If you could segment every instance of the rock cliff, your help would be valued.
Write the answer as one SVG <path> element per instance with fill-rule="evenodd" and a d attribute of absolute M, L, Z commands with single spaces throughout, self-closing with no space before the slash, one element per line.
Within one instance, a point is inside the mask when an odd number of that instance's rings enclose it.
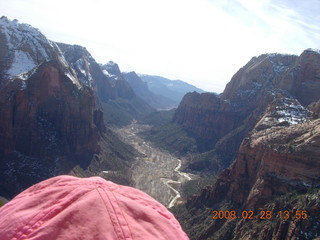
<path fill-rule="evenodd" d="M 318 79 L 320 55 L 316 50 L 306 50 L 298 57 L 287 55 L 263 55 L 252 60 L 235 74 L 223 93 L 218 97 L 211 97 L 211 108 L 207 109 L 201 106 L 209 105 L 208 101 L 194 102 L 194 108 L 209 112 L 217 108 L 215 103 L 225 101 L 232 106 L 231 111 L 240 111 L 243 117 L 237 128 L 241 132 L 243 137 L 236 140 L 241 145 L 235 153 L 234 161 L 230 167 L 222 171 L 214 185 L 202 189 L 199 194 L 190 198 L 185 205 L 176 210 L 177 215 L 192 239 L 272 239 L 276 240 L 285 239 L 313 239 L 317 237 L 320 229 L 320 222 L 318 216 L 320 212 L 319 204 L 320 168 L 319 156 L 320 146 L 319 93 Z M 212 219 L 213 214 L 207 209 L 221 211 L 236 211 L 237 215 L 234 219 L 223 217 L 219 219 Z M 215 148 L 218 149 L 230 142 L 229 136 L 236 130 L 232 130 L 228 135 L 217 141 Z M 244 219 L 243 212 L 253 211 L 253 219 Z M 271 215 L 270 219 L 262 219 L 260 215 L 270 210 Z M 211 127 L 219 126 L 220 122 L 212 118 Z M 306 219 L 301 218 L 300 211 L 304 211 Z M 192 125 L 185 118 L 182 123 Z M 201 126 L 196 118 L 193 123 Z M 284 211 L 288 211 L 286 217 L 282 216 Z M 246 130 L 241 130 L 241 126 L 247 126 Z M 196 99 L 205 99 L 198 95 Z M 208 118 L 200 119 L 201 123 Z M 187 107 L 191 109 L 190 102 Z"/>
<path fill-rule="evenodd" d="M 118 174 L 113 174 L 115 179 L 128 184 L 130 178 L 127 172 L 129 165 L 128 161 L 134 158 L 133 150 L 115 138 L 105 126 L 97 92 L 101 80 L 105 82 L 104 94 L 109 97 L 113 92 L 99 66 L 85 49 L 78 46 L 68 47 L 68 45 L 59 45 L 47 39 L 37 30 L 28 25 L 9 20 L 3 16 L 0 21 L 0 47 L 1 51 L 0 88 L 0 195 L 10 198 L 20 191 L 37 182 L 58 174 L 76 174 L 80 176 L 98 175 L 102 174 L 102 170 L 117 170 Z"/>
<path fill-rule="evenodd" d="M 200 94 L 196 92 L 186 94 L 176 111 L 174 116 L 173 121 L 181 125 L 193 136 L 200 142 L 199 147 L 199 151 L 212 149 L 217 141 L 238 126 L 241 118 L 241 114 L 237 114 L 237 112 L 232 110 L 232 105 L 226 101 L 222 101 L 220 97 L 212 93 L 204 93 Z"/>
<path fill-rule="evenodd" d="M 190 199 L 187 204 L 188 214 L 198 216 L 186 221 L 190 229 L 190 235 L 195 239 L 298 239 L 312 239 L 317 236 L 320 226 L 318 215 L 320 211 L 319 205 L 320 167 L 319 157 L 320 145 L 320 120 L 316 119 L 289 126 L 275 126 L 259 131 L 260 122 L 255 129 L 242 143 L 236 158 L 232 166 L 222 172 L 214 186 L 203 189 L 201 194 Z M 236 211 L 238 218 L 232 219 L 203 220 L 202 231 L 195 231 L 199 226 L 199 218 L 209 214 L 207 209 Z M 266 220 L 259 219 L 261 211 L 272 211 L 272 219 Z M 243 219 L 242 211 L 253 211 L 255 214 L 253 219 Z M 296 211 L 306 211 L 308 219 L 298 219 Z M 290 219 L 284 219 L 280 212 L 286 211 L 290 212 Z"/>
<path fill-rule="evenodd" d="M 264 54 L 258 57 L 254 57 L 242 68 L 234 75 L 222 94 L 218 95 L 207 93 L 203 94 L 191 93 L 185 95 L 174 116 L 173 121 L 181 125 L 187 131 L 198 140 L 200 146 L 205 147 L 199 151 L 207 151 L 214 148 L 219 154 L 224 166 L 230 164 L 234 158 L 244 137 L 251 131 L 260 119 L 262 114 L 272 102 L 279 98 L 293 98 L 298 100 L 304 107 L 318 100 L 320 87 L 319 83 L 320 59 L 320 55 L 317 51 L 309 50 L 305 50 L 300 56 L 276 54 Z"/>
<path fill-rule="evenodd" d="M 63 72 L 58 62 L 51 61 L 40 64 L 27 79 L 12 79 L 0 89 L 1 134 L 0 143 L 1 174 L 6 180 L 1 182 L 7 194 L 11 195 L 37 181 L 61 172 L 66 172 L 76 165 L 86 168 L 89 164 L 94 154 L 99 152 L 99 137 L 104 125 L 99 110 L 95 108 L 95 102 L 91 89 L 81 86 L 70 79 L 74 77 Z M 7 182 L 16 186 L 7 185 Z"/>
<path fill-rule="evenodd" d="M 138 97 L 125 79 L 120 71 L 119 67 L 115 62 L 110 62 L 104 65 L 98 64 L 88 51 L 82 46 L 58 43 L 63 55 L 75 71 L 81 83 L 93 89 L 97 104 L 100 106 L 103 111 L 105 120 L 108 124 L 117 125 L 122 125 L 129 124 L 133 119 L 137 119 L 154 110 L 148 104 Z"/>

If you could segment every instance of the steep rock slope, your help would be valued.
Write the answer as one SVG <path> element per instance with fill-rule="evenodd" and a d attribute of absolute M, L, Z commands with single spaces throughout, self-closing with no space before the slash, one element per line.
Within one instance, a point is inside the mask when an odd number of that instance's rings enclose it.
<path fill-rule="evenodd" d="M 36 29 L 26 24 L 19 24 L 17 20 L 11 21 L 5 17 L 1 17 L 0 22 L 0 42 L 1 46 L 0 51 L 0 66 L 1 82 L 1 86 L 7 82 L 10 79 L 20 74 L 28 72 L 40 64 L 44 61 L 52 59 L 59 59 L 63 61 L 59 52 L 59 49 L 56 44 L 48 39 Z"/>
<path fill-rule="evenodd" d="M 125 125 L 130 123 L 134 118 L 139 120 L 149 113 L 154 111 L 154 108 L 152 107 L 146 102 L 137 95 L 127 81 L 126 81 L 117 64 L 113 62 L 106 63 L 108 64 L 100 66 L 103 73 L 110 83 L 114 91 L 113 96 L 107 100 L 102 100 L 102 106 L 104 110 L 106 120 L 112 124 L 117 125 Z"/>
<path fill-rule="evenodd" d="M 83 84 L 93 89 L 98 103 L 102 108 L 104 113 L 104 117 L 107 123 L 118 125 L 122 125 L 130 123 L 133 119 L 138 118 L 154 110 L 145 102 L 136 95 L 133 90 L 123 77 L 117 64 L 113 62 L 103 65 L 99 65 L 87 50 L 83 47 L 76 45 L 70 45 L 61 43 L 57 43 L 66 59 L 75 70 L 78 77 Z"/>
<path fill-rule="evenodd" d="M 320 54 L 312 50 L 306 50 L 300 56 L 276 54 L 266 54 L 253 58 L 242 68 L 234 75 L 221 95 L 189 93 L 183 99 L 174 116 L 173 121 L 181 125 L 191 134 L 197 138 L 200 143 L 206 143 L 201 145 L 206 147 L 203 150 L 215 149 L 225 167 L 233 160 L 242 140 L 260 119 L 261 115 L 266 109 L 270 103 L 281 97 L 294 98 L 305 106 L 319 99 L 318 93 L 320 89 L 319 69 Z"/>
<path fill-rule="evenodd" d="M 1 52 L 0 113 L 0 196 L 11 197 L 27 187 L 46 178 L 59 174 L 73 173 L 83 176 L 94 174 L 100 174 L 102 166 L 106 170 L 112 169 L 116 165 L 124 170 L 130 166 L 125 162 L 129 160 L 125 154 L 134 152 L 131 149 L 115 139 L 110 132 L 106 130 L 103 119 L 103 115 L 98 105 L 94 93 L 96 84 L 87 73 L 87 79 L 81 78 L 73 67 L 65 58 L 58 45 L 45 38 L 39 31 L 26 24 L 20 24 L 16 21 L 11 21 L 4 17 L 0 21 L 0 45 Z M 117 147 L 122 147 L 122 153 Z"/>
<path fill-rule="evenodd" d="M 181 217 L 185 223 L 186 228 L 190 227 L 189 232 L 193 239 L 299 239 L 313 239 L 318 236 L 320 228 L 319 213 L 320 176 L 319 172 L 320 166 L 319 158 L 320 148 L 320 120 L 316 119 L 289 126 L 275 126 L 259 131 L 260 122 L 255 129 L 242 143 L 236 159 L 230 168 L 223 171 L 217 180 L 215 185 L 202 190 L 199 196 L 189 199 L 187 206 L 188 215 L 195 216 L 188 220 Z M 208 220 L 208 208 L 213 210 L 236 211 L 237 218 L 228 220 L 224 218 L 213 220 Z M 252 218 L 244 219 L 246 215 L 241 215 L 245 211 L 252 211 Z M 270 210 L 271 215 L 270 219 L 263 218 L 262 213 Z M 305 210 L 303 218 L 298 214 Z M 288 211 L 286 217 L 281 213 Z"/>
<path fill-rule="evenodd" d="M 247 119 L 251 119 L 249 126 L 242 134 L 242 138 L 238 139 L 240 147 L 235 153 L 235 159 L 231 167 L 222 171 L 215 184 L 201 190 L 200 194 L 189 199 L 186 205 L 175 210 L 177 215 L 192 239 L 272 239 L 276 240 L 285 239 L 313 239 L 319 236 L 320 225 L 319 216 L 320 210 L 319 206 L 320 166 L 319 157 L 320 145 L 319 97 L 319 81 L 318 77 L 320 58 L 319 52 L 312 50 L 306 50 L 298 57 L 286 55 L 263 55 L 257 58 L 253 58 L 248 64 L 237 72 L 219 98 L 213 98 L 217 101 L 226 102 L 232 106 L 234 111 L 241 109 L 240 114 L 244 114 L 240 127 L 248 124 Z M 222 145 L 228 148 L 233 130 L 218 141 L 215 148 L 221 150 Z M 220 211 L 223 215 L 228 210 L 237 213 L 234 217 L 223 217 L 216 219 L 212 219 L 214 210 Z M 220 124 L 212 120 L 213 128 Z M 267 210 L 270 215 L 266 218 Z M 247 213 L 253 214 L 248 218 Z"/>
<path fill-rule="evenodd" d="M 201 93 L 193 92 L 185 95 L 182 101 L 177 109 L 173 118 L 174 122 L 181 125 L 193 136 L 199 141 L 199 150 L 201 151 L 212 149 L 217 141 L 233 129 L 235 129 L 239 124 L 243 117 L 233 109 L 232 105 L 226 101 L 221 101 L 220 96 L 210 93 Z"/>

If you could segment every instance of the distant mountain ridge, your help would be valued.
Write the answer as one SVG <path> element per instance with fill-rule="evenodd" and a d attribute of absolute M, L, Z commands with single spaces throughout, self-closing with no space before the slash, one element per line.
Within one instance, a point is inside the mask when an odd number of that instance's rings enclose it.
<path fill-rule="evenodd" d="M 126 73 L 122 73 L 122 74 L 134 91 L 137 96 L 138 96 L 146 102 L 151 106 L 158 110 L 168 110 L 177 107 L 177 103 L 173 100 L 169 98 L 150 91 L 147 83 L 142 81 L 142 79 L 134 72 L 128 72 Z"/>
<path fill-rule="evenodd" d="M 205 91 L 185 82 L 180 80 L 171 80 L 163 77 L 143 74 L 138 74 L 138 75 L 142 80 L 142 81 L 147 83 L 150 91 L 157 95 L 161 95 L 162 96 L 170 99 L 177 105 L 180 103 L 184 95 L 189 92 L 193 92 L 204 93 Z"/>
<path fill-rule="evenodd" d="M 96 93 L 95 95 L 104 113 L 104 119 L 109 124 L 121 126 L 122 125 L 128 124 L 134 119 L 138 119 L 144 115 L 154 111 L 152 107 L 135 94 L 133 90 L 125 79 L 120 71 L 118 64 L 111 62 L 103 65 L 96 62 L 88 51 L 84 47 L 59 43 L 58 44 L 66 58 L 72 65 L 80 79 L 82 81 L 90 86 Z"/>

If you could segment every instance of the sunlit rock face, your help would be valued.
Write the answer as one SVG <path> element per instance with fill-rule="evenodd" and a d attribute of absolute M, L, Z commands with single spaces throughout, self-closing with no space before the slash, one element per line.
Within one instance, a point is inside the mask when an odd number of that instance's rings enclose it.
<path fill-rule="evenodd" d="M 222 171 L 214 185 L 202 189 L 200 194 L 189 199 L 186 205 L 188 219 L 180 218 L 187 228 L 192 239 L 312 239 L 318 236 L 320 228 L 320 223 L 317 217 L 320 213 L 319 203 L 320 169 L 319 153 L 320 149 L 319 90 L 320 53 L 315 50 L 306 50 L 299 56 L 272 54 L 262 55 L 253 59 L 236 73 L 226 87 L 225 91 L 219 96 L 190 95 L 185 97 L 185 101 L 180 105 L 176 113 L 175 121 L 191 131 L 206 131 L 201 127 L 210 126 L 213 131 L 223 125 L 222 118 L 227 124 L 234 123 L 237 127 L 218 139 L 214 149 L 218 151 L 234 151 L 234 156 L 228 160 L 234 161 L 230 167 Z M 207 209 L 220 210 L 234 210 L 241 216 L 231 220 L 224 219 L 209 221 Z M 242 219 L 241 212 L 253 210 L 256 214 L 262 211 L 272 211 L 274 215 L 271 220 L 262 222 L 255 214 L 252 220 Z M 296 210 L 306 211 L 309 215 L 308 221 L 301 221 L 294 217 L 287 219 L 280 218 L 279 211 L 286 211 L 294 215 Z M 210 117 L 200 118 L 197 111 L 203 111 L 212 116 L 210 123 L 202 124 Z M 231 108 L 222 108 L 223 104 L 228 104 Z M 234 120 L 231 114 L 235 114 L 239 117 Z M 203 221 L 200 225 L 199 218 Z M 226 109 L 228 114 L 222 111 Z M 235 145 L 239 146 L 232 149 Z"/>
<path fill-rule="evenodd" d="M 279 99 L 290 99 L 298 102 L 297 104 L 304 108 L 313 102 L 318 101 L 320 88 L 319 82 L 320 60 L 320 55 L 317 51 L 309 50 L 305 50 L 300 56 L 277 54 L 264 54 L 258 57 L 253 58 L 233 76 L 221 95 L 206 93 L 205 94 L 191 93 L 186 94 L 178 108 L 174 116 L 173 121 L 181 125 L 191 134 L 199 139 L 203 142 L 209 144 L 205 150 L 216 148 L 219 152 L 224 152 L 228 151 L 229 153 L 223 160 L 227 166 L 233 160 L 242 140 L 254 127 L 270 104 L 279 103 Z M 290 121 L 284 117 L 278 121 L 291 123 L 295 120 Z M 291 111 L 286 113 L 290 118 Z"/>
<path fill-rule="evenodd" d="M 288 91 L 300 101 L 302 105 L 307 105 L 319 100 L 320 78 L 320 52 L 316 50 L 308 49 L 303 52 L 299 57 L 291 68 L 287 70 L 286 74 L 280 79 L 279 83 L 279 87 Z"/>
<path fill-rule="evenodd" d="M 189 219 L 191 226 L 190 233 L 201 239 L 217 238 L 236 239 L 294 239 L 302 236 L 307 233 L 311 239 L 317 236 L 320 226 L 318 216 L 320 212 L 319 204 L 320 168 L 319 156 L 320 152 L 320 119 L 315 119 L 288 126 L 275 126 L 258 131 L 260 122 L 253 131 L 243 141 L 233 165 L 222 172 L 213 186 L 203 189 L 199 195 L 188 200 L 187 208 L 191 215 L 197 213 L 198 217 L 208 215 L 207 208 L 218 210 L 230 210 L 236 211 L 239 217 L 230 221 L 218 220 L 205 223 L 207 227 L 200 233 L 195 234 L 198 225 L 196 218 Z M 272 218 L 262 224 L 258 214 L 262 212 L 272 211 Z M 255 213 L 254 218 L 250 219 L 242 219 L 242 211 L 251 211 Z M 308 216 L 308 220 L 300 220 L 296 218 L 296 211 L 304 211 Z M 290 219 L 284 219 L 279 215 L 279 211 L 290 211 Z"/>

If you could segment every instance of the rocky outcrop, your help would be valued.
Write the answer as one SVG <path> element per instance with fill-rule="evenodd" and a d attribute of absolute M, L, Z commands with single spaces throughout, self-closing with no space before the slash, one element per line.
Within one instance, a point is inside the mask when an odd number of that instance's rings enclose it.
<path fill-rule="evenodd" d="M 101 102 L 107 102 L 111 99 L 114 100 L 118 98 L 125 98 L 129 99 L 134 97 L 133 91 L 128 84 L 123 83 L 124 80 L 121 76 L 119 68 L 117 64 L 113 63 L 109 66 L 108 64 L 101 66 L 99 65 L 87 50 L 87 49 L 81 46 L 57 43 L 66 59 L 75 70 L 80 81 L 85 85 L 91 88 L 95 91 L 96 95 Z M 110 71 L 119 75 L 109 74 L 106 69 Z"/>
<path fill-rule="evenodd" d="M 198 147 L 200 151 L 211 149 L 213 148 L 215 143 L 229 132 L 238 127 L 240 122 L 243 118 L 240 113 L 232 110 L 232 105 L 226 101 L 222 101 L 220 97 L 212 93 L 204 93 L 200 94 L 196 92 L 192 92 L 185 95 L 174 115 L 173 121 L 181 125 L 193 136 L 201 143 Z"/>
<path fill-rule="evenodd" d="M 312 111 L 315 118 L 319 118 L 320 116 L 320 100 L 316 102 L 314 102 L 307 107 L 311 110 L 309 111 Z"/>
<path fill-rule="evenodd" d="M 113 94 L 111 98 L 114 99 L 121 98 L 130 100 L 137 97 L 133 90 L 123 76 L 119 68 L 118 64 L 115 63 L 111 61 L 106 64 L 101 66 L 101 70 L 102 70 L 105 77 L 107 78 L 111 85 L 113 89 Z"/>
<path fill-rule="evenodd" d="M 284 76 L 280 80 L 278 84 L 280 88 L 288 91 L 294 96 L 305 106 L 319 100 L 320 78 L 320 52 L 316 50 L 307 49 L 300 55 L 292 67 L 289 68 Z"/>
<path fill-rule="evenodd" d="M 54 175 L 60 172 L 68 172 L 73 166 L 78 165 L 85 168 L 89 165 L 93 155 L 99 152 L 98 140 L 101 132 L 104 128 L 103 120 L 99 111 L 95 106 L 94 98 L 91 90 L 85 87 L 81 87 L 71 80 L 74 76 L 65 74 L 57 62 L 51 61 L 40 65 L 27 80 L 13 79 L 0 89 L 1 134 L 0 143 L 1 174 L 7 180 L 0 183 L 10 195 L 43 178 Z M 6 186 L 6 182 L 14 183 L 17 187 Z"/>
<path fill-rule="evenodd" d="M 102 100 L 102 106 L 104 110 L 105 114 L 105 118 L 107 122 L 114 125 L 121 126 L 129 124 L 135 119 L 140 120 L 146 115 L 150 113 L 154 110 L 148 103 L 144 101 L 137 95 L 129 84 L 125 79 L 123 75 L 120 71 L 119 66 L 113 62 L 110 62 L 104 65 L 101 65 L 101 69 L 105 77 L 110 83 L 112 87 L 113 91 L 112 97 L 107 100 Z"/>
<path fill-rule="evenodd" d="M 106 64 L 101 66 L 102 69 L 108 72 L 105 74 L 109 74 L 111 76 L 119 76 L 117 77 L 121 76 L 121 72 L 118 64 L 112 61 L 110 61 Z"/>
<path fill-rule="evenodd" d="M 243 67 L 235 74 L 227 85 L 224 91 L 221 96 L 222 100 L 227 100 L 238 103 L 241 106 L 247 107 L 252 106 L 259 105 L 259 102 L 253 102 L 250 100 L 256 99 L 262 92 L 266 91 L 279 88 L 278 83 L 280 78 L 287 73 L 288 69 L 292 67 L 298 59 L 298 57 L 294 55 L 272 54 L 263 54 L 258 57 L 254 57 Z"/>
<path fill-rule="evenodd" d="M 319 171 L 320 167 L 319 157 L 320 145 L 320 119 L 312 119 L 312 112 L 302 106 L 296 99 L 279 97 L 269 105 L 259 121 L 249 135 L 244 138 L 236 157 L 231 167 L 222 171 L 215 184 L 202 190 L 200 194 L 189 199 L 186 205 L 188 214 L 183 215 L 192 216 L 189 220 L 180 219 L 186 226 L 192 239 L 294 239 L 300 237 L 307 231 L 311 238 L 317 236 L 320 226 L 318 219 L 311 225 L 307 223 L 312 219 L 316 219 L 320 211 L 318 200 L 313 201 L 309 199 L 318 199 L 319 195 L 320 177 Z M 238 214 L 236 219 L 228 220 L 223 218 L 212 221 L 208 221 L 205 217 L 208 208 L 215 210 L 221 210 L 236 211 Z M 243 219 L 241 212 L 250 210 L 258 214 L 262 211 L 270 211 L 274 214 L 272 219 L 261 225 L 259 216 L 254 215 L 254 219 Z M 310 217 L 306 222 L 298 221 L 294 216 L 297 211 L 306 211 Z M 290 219 L 281 218 L 279 211 L 290 211 Z M 199 232 L 199 218 L 204 218 L 200 226 L 207 225 Z"/>
<path fill-rule="evenodd" d="M 186 100 L 178 107 L 175 118 L 182 125 L 199 131 L 208 117 L 201 119 L 197 111 L 206 112 L 213 116 L 210 125 L 212 129 L 223 124 L 212 109 L 219 109 L 219 103 L 226 102 L 231 107 L 227 110 L 239 117 L 236 128 L 231 130 L 224 136 L 217 140 L 214 151 L 228 152 L 234 150 L 234 158 L 228 157 L 234 161 L 230 167 L 222 171 L 214 185 L 203 188 L 199 194 L 189 199 L 183 210 L 183 217 L 177 209 L 177 215 L 192 239 L 302 239 L 313 239 L 319 235 L 320 223 L 317 217 L 320 211 L 319 207 L 320 165 L 319 159 L 320 139 L 320 123 L 318 117 L 319 94 L 318 77 L 320 57 L 319 52 L 312 50 L 306 50 L 299 57 L 288 55 L 269 54 L 254 58 L 244 67 L 235 74 L 223 93 L 219 96 L 206 97 L 201 95 L 186 96 Z M 233 210 L 237 212 L 237 217 L 233 219 L 226 219 L 208 220 L 208 209 L 220 211 Z M 267 221 L 260 219 L 261 211 L 272 211 L 273 217 Z M 252 210 L 255 214 L 253 219 L 243 219 L 242 212 Z M 308 219 L 304 221 L 295 216 L 298 211 L 306 211 Z M 280 211 L 290 211 L 290 218 L 284 218 L 280 215 Z M 230 147 L 237 142 L 239 149 Z"/>
<path fill-rule="evenodd" d="M 119 67 L 116 63 L 110 62 L 104 65 L 98 64 L 88 51 L 83 47 L 76 45 L 71 45 L 59 43 L 58 44 L 65 58 L 75 71 L 81 83 L 93 89 L 97 104 L 100 106 L 103 111 L 105 120 L 108 124 L 121 125 L 129 124 L 134 119 L 138 119 L 146 114 L 147 114 L 154 110 L 145 102 L 138 97 L 128 83 L 121 74 Z"/>
<path fill-rule="evenodd" d="M 224 166 L 228 166 L 234 158 L 244 137 L 252 130 L 270 104 L 280 98 L 289 98 L 296 99 L 305 107 L 311 103 L 318 101 L 319 97 L 320 86 L 318 82 L 320 55 L 317 51 L 309 50 L 305 50 L 300 56 L 276 54 L 266 54 L 253 58 L 242 68 L 234 75 L 222 94 L 218 95 L 206 93 L 204 94 L 190 93 L 185 95 L 174 116 L 173 121 L 181 125 L 187 131 L 198 140 L 199 146 L 206 146 L 203 149 L 199 148 L 200 151 L 206 151 L 210 149 L 215 149 L 219 154 Z"/>
<path fill-rule="evenodd" d="M 17 76 L 18 75 L 28 72 L 36 67 L 43 62 L 54 59 L 58 61 L 63 61 L 59 48 L 55 43 L 49 40 L 38 30 L 27 24 L 21 24 L 16 20 L 11 21 L 5 17 L 1 17 L 0 22 L 0 69 L 1 79 L 0 86 L 4 85 L 8 80 Z"/>
<path fill-rule="evenodd" d="M 104 176 L 103 170 L 111 170 L 108 178 L 126 184 L 130 184 L 130 176 L 127 171 L 130 166 L 129 161 L 134 159 L 134 151 L 120 141 L 106 129 L 100 105 L 100 97 L 97 93 L 103 81 L 105 92 L 101 92 L 108 100 L 112 98 L 113 90 L 108 80 L 86 49 L 79 46 L 57 44 L 47 39 L 37 30 L 28 25 L 20 24 L 16 21 L 10 21 L 6 18 L 0 18 L 0 41 L 1 56 L 5 58 L 5 65 L 1 65 L 0 86 L 0 195 L 10 198 L 22 190 L 39 181 L 60 174 L 74 174 L 80 176 L 100 175 Z"/>
<path fill-rule="evenodd" d="M 270 227 L 264 228 L 255 220 L 241 220 L 242 216 L 227 222 L 217 220 L 209 223 L 210 227 L 202 232 L 201 237 L 195 239 L 221 238 L 221 229 L 229 229 L 233 234 L 226 239 L 258 239 L 278 239 L 293 239 L 302 236 L 304 231 L 315 237 L 320 225 L 317 221 L 313 223 L 314 228 L 304 222 L 297 222 L 295 218 L 285 219 L 280 218 L 278 211 L 290 211 L 290 215 L 296 213 L 293 211 L 306 211 L 309 216 L 308 222 L 319 213 L 319 201 L 310 201 L 310 199 L 315 198 L 319 195 L 320 177 L 319 171 L 320 167 L 319 157 L 320 145 L 320 120 L 312 120 L 304 123 L 296 124 L 287 127 L 277 126 L 262 130 L 254 130 L 242 143 L 236 159 L 230 168 L 223 171 L 214 186 L 204 189 L 199 196 L 190 199 L 187 206 L 190 212 L 199 211 L 205 206 L 221 211 L 227 203 L 229 210 L 233 210 L 239 213 L 250 210 L 256 213 L 260 211 L 272 211 L 274 216 L 267 224 L 271 221 L 276 225 L 286 224 L 291 227 L 282 228 L 278 226 L 276 230 Z M 259 235 L 263 229 L 265 235 Z"/>
<path fill-rule="evenodd" d="M 261 93 L 266 92 L 272 92 L 281 90 L 294 97 L 303 105 L 305 106 L 319 99 L 318 91 L 320 88 L 320 80 L 319 76 L 320 66 L 320 55 L 318 51 L 309 49 L 303 52 L 300 56 L 277 54 L 266 54 L 253 58 L 233 76 L 231 80 L 227 85 L 221 96 L 222 100 L 228 100 L 236 103 L 241 106 L 245 106 L 249 109 L 256 106 L 261 106 L 262 100 L 264 99 Z"/>

